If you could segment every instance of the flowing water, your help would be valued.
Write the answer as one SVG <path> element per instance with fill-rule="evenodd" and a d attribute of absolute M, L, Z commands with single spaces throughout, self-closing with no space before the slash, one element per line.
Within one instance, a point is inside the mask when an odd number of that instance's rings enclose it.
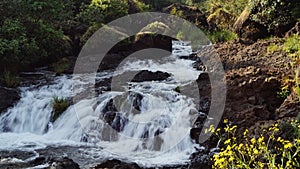
<path fill-rule="evenodd" d="M 25 151 L 34 152 L 35 156 L 30 158 L 38 157 L 41 150 L 51 147 L 61 148 L 62 152 L 58 156 L 68 156 L 84 168 L 98 164 L 104 160 L 114 158 L 137 163 L 143 166 L 159 166 L 185 163 L 198 145 L 190 138 L 189 133 L 194 117 L 190 112 L 195 112 L 196 106 L 193 99 L 176 92 L 174 88 L 194 82 L 201 72 L 194 69 L 192 65 L 194 61 L 181 59 L 178 56 L 191 54 L 191 48 L 184 43 L 173 43 L 173 54 L 163 59 L 165 61 L 149 60 L 136 60 L 124 63 L 114 72 L 102 72 L 97 74 L 97 81 L 123 74 L 124 72 L 145 70 L 166 72 L 172 75 L 167 79 L 162 81 L 132 82 L 125 86 L 123 91 L 108 91 L 91 98 L 82 99 L 69 107 L 55 122 L 51 124 L 52 108 L 52 101 L 54 96 L 61 98 L 70 98 L 85 91 L 85 87 L 89 80 L 89 75 L 73 76 L 67 75 L 59 76 L 52 83 L 42 86 L 21 87 L 21 98 L 17 104 L 0 117 L 0 150 Z M 114 112 L 106 109 L 111 100 L 121 101 Z M 107 112 L 112 112 L 113 116 L 111 121 L 106 120 Z M 76 91 L 73 90 L 76 84 Z M 11 159 L 15 161 L 19 159 Z"/>

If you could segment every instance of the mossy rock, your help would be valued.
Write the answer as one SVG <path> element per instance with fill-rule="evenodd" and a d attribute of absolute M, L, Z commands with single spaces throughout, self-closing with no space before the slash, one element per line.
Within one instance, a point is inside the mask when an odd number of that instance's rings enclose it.
<path fill-rule="evenodd" d="M 210 26 L 211 25 L 217 25 L 215 26 L 221 29 L 230 29 L 231 27 L 231 25 L 233 25 L 235 21 L 234 19 L 235 17 L 228 12 L 221 8 L 218 8 L 218 9 L 208 16 L 207 20 Z"/>
<path fill-rule="evenodd" d="M 163 34 L 167 34 L 172 35 L 172 30 L 165 24 L 161 22 L 156 21 L 154 22 L 149 24 L 143 28 L 141 30 L 135 37 L 134 42 L 132 47 L 136 50 L 140 50 L 148 48 L 158 48 L 170 51 L 172 50 L 172 38 L 167 36 L 161 35 Z"/>

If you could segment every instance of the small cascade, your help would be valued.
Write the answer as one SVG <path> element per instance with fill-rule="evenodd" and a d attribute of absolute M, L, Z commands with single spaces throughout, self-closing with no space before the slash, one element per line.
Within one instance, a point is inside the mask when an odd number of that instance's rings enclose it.
<path fill-rule="evenodd" d="M 173 53 L 166 62 L 158 62 L 151 60 L 138 60 L 132 61 L 123 65 L 115 72 L 102 72 L 97 75 L 97 81 L 112 78 L 116 75 L 122 75 L 123 72 L 144 70 L 152 72 L 160 71 L 172 75 L 164 80 L 158 81 L 128 82 L 129 87 L 122 91 L 106 91 L 93 98 L 84 98 L 70 106 L 54 123 L 50 123 L 53 109 L 52 108 L 52 101 L 54 96 L 62 98 L 71 98 L 75 95 L 82 93 L 85 89 L 84 86 L 89 82 L 81 77 L 76 78 L 69 76 L 62 76 L 58 77 L 50 84 L 44 86 L 38 87 L 33 86 L 21 88 L 21 98 L 19 102 L 0 117 L 0 149 L 11 149 L 15 148 L 28 150 L 28 144 L 32 149 L 55 145 L 82 146 L 96 147 L 101 148 L 101 152 L 92 150 L 87 148 L 86 152 L 92 156 L 103 156 L 100 158 L 106 158 L 111 157 L 133 161 L 146 166 L 152 166 L 181 163 L 186 161 L 190 155 L 195 151 L 196 144 L 190 139 L 189 132 L 195 117 L 191 114 L 196 108 L 195 104 L 193 99 L 183 95 L 175 90 L 178 86 L 186 85 L 196 80 L 201 72 L 194 69 L 192 65 L 194 61 L 181 59 L 177 56 L 188 55 L 192 53 L 189 43 L 173 42 Z M 78 91 L 73 91 L 75 84 Z"/>

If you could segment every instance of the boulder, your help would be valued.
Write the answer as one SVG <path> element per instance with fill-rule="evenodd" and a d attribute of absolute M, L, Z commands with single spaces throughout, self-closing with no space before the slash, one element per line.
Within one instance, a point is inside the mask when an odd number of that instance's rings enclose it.
<path fill-rule="evenodd" d="M 169 34 L 172 30 L 165 24 L 161 22 L 157 21 L 154 22 L 149 24 L 140 30 L 140 32 L 136 35 L 132 45 L 131 44 L 131 49 L 132 51 L 136 51 L 149 48 L 159 48 L 164 50 L 171 51 L 172 49 L 172 38 L 161 34 Z"/>
<path fill-rule="evenodd" d="M 171 76 L 169 73 L 159 71 L 153 72 L 147 70 L 143 70 L 136 75 L 135 76 L 132 81 L 132 82 L 136 82 L 153 81 L 161 81 L 165 80 Z"/>
<path fill-rule="evenodd" d="M 18 91 L 15 89 L 10 89 L 2 87 L 0 87 L 0 113 L 3 112 L 8 109 L 8 108 L 13 106 L 20 98 Z"/>
<path fill-rule="evenodd" d="M 104 162 L 103 163 L 98 165 L 95 167 L 92 168 L 95 169 L 110 169 L 114 168 L 123 169 L 141 169 L 141 167 L 140 167 L 135 163 L 131 163 L 123 162 L 119 160 L 111 159 L 113 160 L 108 160 Z"/>
<path fill-rule="evenodd" d="M 245 8 L 245 9 L 235 23 L 234 22 L 233 30 L 240 38 L 250 40 L 255 41 L 261 38 L 264 38 L 268 36 L 268 31 L 266 27 L 250 19 L 251 12 L 249 8 Z"/>
<path fill-rule="evenodd" d="M 61 159 L 57 159 L 53 160 L 53 163 L 51 167 L 49 168 L 52 169 L 64 169 L 68 168 L 73 169 L 80 169 L 79 165 L 73 161 L 73 160 L 66 157 L 65 157 Z"/>

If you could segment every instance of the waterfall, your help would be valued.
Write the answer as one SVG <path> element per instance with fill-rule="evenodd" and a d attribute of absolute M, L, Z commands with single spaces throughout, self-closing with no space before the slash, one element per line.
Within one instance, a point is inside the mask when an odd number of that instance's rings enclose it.
<path fill-rule="evenodd" d="M 79 101 L 70 106 L 54 123 L 51 123 L 52 109 L 52 101 L 54 96 L 61 98 L 70 98 L 84 91 L 88 76 L 75 78 L 67 75 L 59 76 L 52 83 L 40 87 L 36 86 L 24 87 L 20 88 L 21 92 L 21 98 L 19 102 L 0 116 L 0 150 L 13 149 L 32 150 L 49 146 L 59 146 L 63 145 L 100 148 L 95 151 L 86 147 L 86 153 L 93 157 L 98 156 L 102 158 L 118 158 L 136 162 L 141 165 L 152 166 L 183 163 L 187 160 L 190 154 L 192 154 L 197 146 L 190 138 L 189 133 L 194 118 L 190 113 L 196 109 L 196 106 L 193 99 L 183 95 L 174 89 L 179 86 L 188 84 L 196 80 L 201 72 L 194 69 L 192 65 L 194 61 L 181 59 L 178 56 L 191 54 L 191 49 L 187 43 L 173 43 L 173 54 L 168 57 L 167 62 L 159 62 L 152 60 L 137 60 L 126 63 L 119 68 L 116 72 L 102 72 L 97 75 L 97 81 L 99 81 L 116 76 L 129 71 L 138 71 L 145 70 L 153 72 L 159 71 L 169 73 L 170 77 L 162 81 L 129 82 L 129 88 L 123 91 L 107 91 L 100 94 L 93 98 L 86 98 Z M 81 90 L 73 91 L 75 85 L 79 85 L 76 88 Z"/>

